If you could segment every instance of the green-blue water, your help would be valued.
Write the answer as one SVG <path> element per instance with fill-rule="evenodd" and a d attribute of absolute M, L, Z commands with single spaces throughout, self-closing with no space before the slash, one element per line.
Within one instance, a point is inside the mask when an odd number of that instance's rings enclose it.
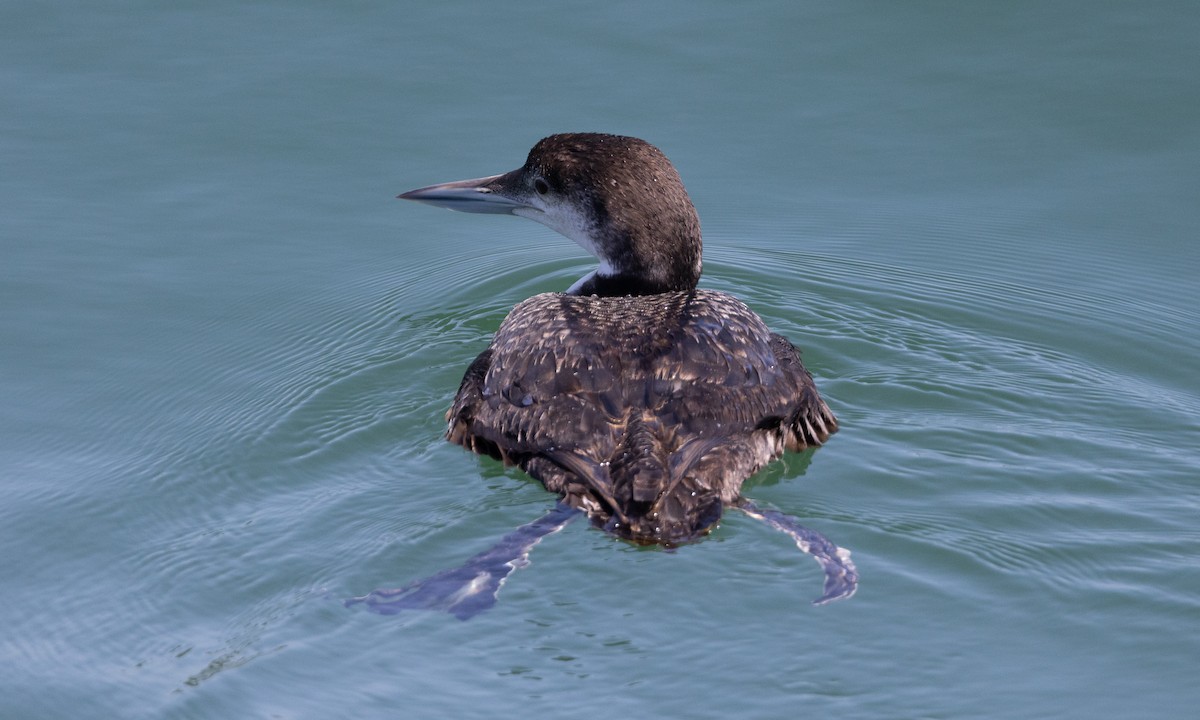
<path fill-rule="evenodd" d="M 521 7 L 498 3 L 10 3 L 0 9 L 0 718 L 285 718 L 480 717 L 1192 718 L 1200 704 L 1200 459 L 1200 170 L 1200 11 L 1194 3 L 566 3 Z M 564 288 L 594 265 L 575 245 L 526 220 L 445 213 L 391 199 L 418 185 L 511 170 L 541 135 L 572 129 L 636 134 L 660 146 L 680 169 L 705 224 L 705 286 L 736 293 L 797 344 L 844 427 L 823 450 L 782 461 L 752 480 L 747 495 L 799 518 L 853 553 L 863 581 L 854 599 L 814 609 L 821 572 L 780 533 L 736 514 L 704 541 L 672 552 L 630 547 L 578 522 L 540 544 L 488 613 L 466 623 L 438 613 L 385 617 L 344 609 L 340 599 L 450 568 L 552 505 L 538 484 L 441 441 L 444 413 L 463 371 L 513 304 L 533 293 Z"/>

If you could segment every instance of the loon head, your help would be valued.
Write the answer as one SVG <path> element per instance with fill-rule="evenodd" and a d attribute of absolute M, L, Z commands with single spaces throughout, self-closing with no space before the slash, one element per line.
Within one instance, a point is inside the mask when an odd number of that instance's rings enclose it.
<path fill-rule="evenodd" d="M 404 193 L 398 197 L 465 212 L 511 214 L 535 220 L 568 237 L 600 260 L 599 268 L 577 281 L 567 292 L 576 295 L 640 295 L 694 289 L 701 274 L 702 239 L 698 217 L 676 169 L 657 147 L 637 138 L 595 133 L 573 133 L 548 136 L 532 147 L 524 166 L 505 174 L 429 186 Z"/>

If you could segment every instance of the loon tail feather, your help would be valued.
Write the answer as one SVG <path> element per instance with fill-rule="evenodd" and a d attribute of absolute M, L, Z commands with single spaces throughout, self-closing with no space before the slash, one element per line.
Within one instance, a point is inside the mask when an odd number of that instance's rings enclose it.
<path fill-rule="evenodd" d="M 543 452 L 545 458 L 574 476 L 607 511 L 611 518 L 595 517 L 609 531 L 635 542 L 674 544 L 690 541 L 709 531 L 721 517 L 724 506 L 721 488 L 709 478 L 696 472 L 698 464 L 714 449 L 726 442 L 724 438 L 693 438 L 669 454 L 661 451 L 661 446 L 651 447 L 646 443 L 649 429 L 634 422 L 632 431 L 609 462 L 601 462 L 575 449 L 556 449 Z"/>
<path fill-rule="evenodd" d="M 685 542 L 705 533 L 722 517 L 723 505 L 720 490 L 697 475 L 694 471 L 697 465 L 710 451 L 724 442 L 724 438 L 695 438 L 685 443 L 671 455 L 666 468 L 667 482 L 660 490 L 647 514 L 660 520 L 655 527 L 666 542 Z"/>
<path fill-rule="evenodd" d="M 549 450 L 544 453 L 547 458 L 575 475 L 581 481 L 587 485 L 611 508 L 613 515 L 623 522 L 628 523 L 628 519 L 615 498 L 612 478 L 608 466 L 585 456 L 577 451 L 569 450 Z"/>

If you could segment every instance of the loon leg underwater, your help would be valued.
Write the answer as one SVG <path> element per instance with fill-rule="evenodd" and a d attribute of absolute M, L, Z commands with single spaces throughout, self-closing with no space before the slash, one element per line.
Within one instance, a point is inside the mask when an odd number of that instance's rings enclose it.
<path fill-rule="evenodd" d="M 399 588 L 379 588 L 366 595 L 344 601 L 347 607 L 363 603 L 372 612 L 389 615 L 412 609 L 444 610 L 464 621 L 492 607 L 504 582 L 513 571 L 528 564 L 528 554 L 542 538 L 560 530 L 582 512 L 560 502 L 555 508 L 540 518 L 509 533 L 491 548 L 474 556 L 461 566 L 442 571 Z"/>
<path fill-rule="evenodd" d="M 823 569 L 825 576 L 823 595 L 812 604 L 821 605 L 837 600 L 851 597 L 857 590 L 858 573 L 851 559 L 849 551 L 834 544 L 818 532 L 800 525 L 796 519 L 775 510 L 758 508 L 753 502 L 741 497 L 732 506 L 755 519 L 763 521 L 775 529 L 785 533 L 791 537 L 802 551 L 813 556 Z"/>

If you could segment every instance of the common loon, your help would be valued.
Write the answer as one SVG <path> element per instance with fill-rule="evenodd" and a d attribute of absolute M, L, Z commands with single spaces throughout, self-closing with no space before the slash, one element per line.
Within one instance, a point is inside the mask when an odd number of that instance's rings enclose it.
<path fill-rule="evenodd" d="M 757 507 L 739 494 L 744 480 L 784 452 L 820 446 L 838 427 L 791 342 L 769 331 L 759 316 L 732 295 L 697 288 L 703 252 L 699 219 L 676 170 L 659 149 L 636 138 L 589 132 L 546 136 L 533 147 L 523 167 L 504 174 L 419 188 L 398 197 L 465 212 L 510 214 L 535 220 L 570 238 L 599 259 L 599 267 L 562 292 L 537 295 L 517 305 L 504 320 L 489 345 L 469 366 L 447 417 L 449 441 L 518 466 L 561 497 L 559 505 L 546 516 L 515 531 L 462 566 L 394 590 L 380 590 L 354 600 L 386 613 L 417 607 L 437 607 L 466 618 L 492 605 L 500 585 L 541 537 L 560 528 L 580 511 L 608 532 L 637 543 L 679 544 L 708 533 L 727 507 L 735 507 L 791 535 L 826 571 L 825 591 L 818 603 L 851 596 L 858 576 L 847 552 L 782 513 Z"/>

